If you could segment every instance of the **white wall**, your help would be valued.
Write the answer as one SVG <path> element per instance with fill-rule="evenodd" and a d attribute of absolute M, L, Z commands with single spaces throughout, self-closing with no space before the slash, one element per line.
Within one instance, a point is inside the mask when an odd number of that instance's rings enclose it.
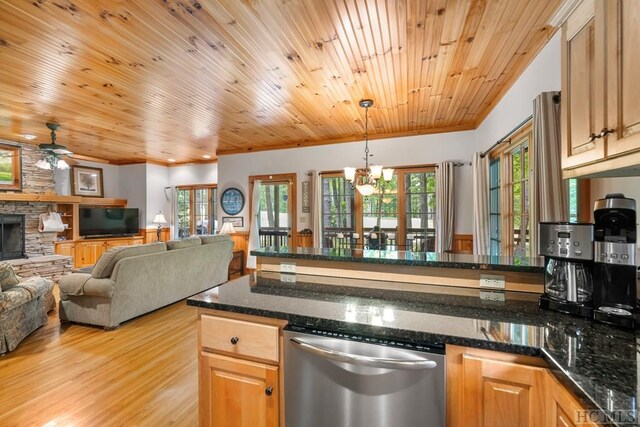
<path fill-rule="evenodd" d="M 346 166 L 363 166 L 364 142 L 356 142 L 310 147 L 221 156 L 218 161 L 219 195 L 227 188 L 234 187 L 241 189 L 245 196 L 245 207 L 240 215 L 244 217 L 245 231 L 249 225 L 248 201 L 250 197 L 248 177 L 254 175 L 285 173 L 297 173 L 298 194 L 301 192 L 302 182 L 308 179 L 306 174 L 312 170 L 340 170 Z M 376 140 L 370 141 L 370 152 L 374 154 L 373 161 L 389 167 L 437 163 L 444 161 L 459 161 L 470 162 L 475 142 L 473 131 L 469 131 Z M 471 170 L 470 166 L 456 167 L 456 207 L 455 232 L 461 234 L 472 233 L 472 205 Z M 298 230 L 310 228 L 309 215 L 301 212 L 301 197 L 298 196 L 297 216 L 298 220 L 297 226 Z M 225 214 L 219 209 L 219 220 Z"/>
<path fill-rule="evenodd" d="M 104 197 L 109 198 L 118 198 L 120 193 L 119 188 L 119 167 L 114 165 L 79 160 L 76 163 L 80 166 L 99 168 L 103 170 L 103 175 Z M 71 169 L 67 170 L 54 170 L 55 189 L 57 194 L 62 195 L 71 195 L 71 184 L 70 180 L 71 174 Z"/>
<path fill-rule="evenodd" d="M 147 217 L 147 195 L 146 176 L 147 164 L 134 164 L 119 166 L 119 192 L 118 197 L 123 198 L 128 200 L 127 207 L 140 209 L 140 227 L 145 228 L 145 220 Z"/>
<path fill-rule="evenodd" d="M 173 166 L 168 168 L 168 181 L 170 186 L 203 184 L 213 184 L 218 182 L 218 163 L 207 163 L 205 164 L 199 164 L 180 166 Z"/>
<path fill-rule="evenodd" d="M 486 118 L 475 131 L 476 145 L 476 151 L 484 151 L 504 136 L 533 113 L 533 100 L 539 93 L 549 91 L 559 91 L 561 87 L 561 31 L 557 31 L 544 48 L 532 62 Z"/>
<path fill-rule="evenodd" d="M 171 223 L 171 194 L 169 190 L 164 189 L 169 186 L 169 170 L 171 169 L 164 166 L 152 164 L 146 164 L 146 227 L 157 227 L 157 224 L 153 224 L 153 219 L 158 212 L 162 212 L 169 223 Z"/>

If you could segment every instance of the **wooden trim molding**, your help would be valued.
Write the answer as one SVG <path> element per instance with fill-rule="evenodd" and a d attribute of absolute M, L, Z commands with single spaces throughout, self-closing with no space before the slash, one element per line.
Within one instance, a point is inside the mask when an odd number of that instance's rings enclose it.
<path fill-rule="evenodd" d="M 157 227 L 149 227 L 140 230 L 140 234 L 144 237 L 144 244 L 151 243 L 158 241 L 157 236 Z M 161 241 L 166 242 L 171 240 L 171 231 L 170 227 L 163 227 L 161 230 Z"/>

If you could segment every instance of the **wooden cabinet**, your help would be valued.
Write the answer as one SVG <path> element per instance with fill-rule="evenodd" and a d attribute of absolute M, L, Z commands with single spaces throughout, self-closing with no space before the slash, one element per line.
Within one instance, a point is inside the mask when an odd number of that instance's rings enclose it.
<path fill-rule="evenodd" d="M 606 38 L 607 96 L 607 124 L 606 129 L 607 155 L 613 156 L 640 149 L 640 82 L 638 78 L 638 70 L 640 70 L 640 56 L 637 51 L 640 44 L 640 32 L 637 25 L 640 20 L 640 5 L 637 0 L 608 0 L 602 2 L 606 19 Z"/>
<path fill-rule="evenodd" d="M 105 240 L 100 240 L 98 241 L 87 241 L 77 242 L 75 249 L 75 267 L 80 268 L 91 266 L 95 264 L 100 256 L 105 252 L 106 248 Z"/>
<path fill-rule="evenodd" d="M 55 254 L 70 256 L 75 258 L 75 242 L 60 242 L 55 244 Z"/>
<path fill-rule="evenodd" d="M 448 414 L 449 427 L 546 427 L 545 409 L 546 405 L 545 390 L 545 380 L 547 373 L 545 368 L 530 363 L 541 364 L 537 359 L 516 356 L 495 352 L 450 346 L 447 350 Z"/>
<path fill-rule="evenodd" d="M 124 238 L 126 239 L 121 239 L 107 240 L 104 242 L 107 250 L 112 248 L 115 247 L 125 246 L 129 246 L 133 244 L 133 239 L 129 238 Z"/>
<path fill-rule="evenodd" d="M 219 355 L 202 351 L 200 358 L 200 394 L 201 426 L 273 427 L 277 427 L 279 423 L 279 402 L 278 367 Z"/>
<path fill-rule="evenodd" d="M 603 159 L 605 155 L 604 139 L 597 137 L 604 125 L 605 113 L 604 99 L 605 95 L 604 32 L 601 14 L 596 15 L 596 0 L 585 0 L 563 25 L 562 32 L 562 52 L 561 56 L 562 70 L 562 136 L 563 168 L 569 168 Z M 598 8 L 603 6 L 598 2 Z"/>
<path fill-rule="evenodd" d="M 578 425 L 580 412 L 583 408 L 575 397 L 561 384 L 557 381 L 541 359 L 485 350 L 455 346 L 447 346 L 447 426 L 452 427 L 502 427 L 593 426 L 597 425 L 586 422 Z"/>
<path fill-rule="evenodd" d="M 133 245 L 137 245 L 144 244 L 145 240 L 143 236 L 136 236 L 131 239 L 131 244 Z"/>
<path fill-rule="evenodd" d="M 565 178 L 588 175 L 605 176 L 611 171 L 633 167 L 640 163 L 640 80 L 635 77 L 640 66 L 640 56 L 635 53 L 640 41 L 640 34 L 637 30 L 637 23 L 640 18 L 640 2 L 633 0 L 584 0 L 562 26 L 562 164 Z"/>
<path fill-rule="evenodd" d="M 547 400 L 547 410 L 548 420 L 547 425 L 555 427 L 569 427 L 578 426 L 587 427 L 595 427 L 598 425 L 590 421 L 586 413 L 582 412 L 584 408 L 570 392 L 562 385 L 555 378 L 550 372 L 547 376 L 546 388 Z"/>
<path fill-rule="evenodd" d="M 280 417 L 285 415 L 282 409 L 284 402 L 283 378 L 280 374 L 282 368 L 281 345 L 282 336 L 281 331 L 286 322 L 278 320 L 218 312 L 212 310 L 200 309 L 199 322 L 199 400 L 200 426 L 223 427 L 276 427 L 281 425 Z"/>

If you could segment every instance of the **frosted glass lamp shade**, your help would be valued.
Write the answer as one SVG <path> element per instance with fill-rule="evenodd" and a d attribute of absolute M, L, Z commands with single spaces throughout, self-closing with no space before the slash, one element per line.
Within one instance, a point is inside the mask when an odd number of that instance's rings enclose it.
<path fill-rule="evenodd" d="M 167 222 L 163 214 L 161 212 L 157 214 L 156 214 L 154 218 L 153 223 L 158 224 L 166 224 Z"/>
<path fill-rule="evenodd" d="M 46 170 L 50 170 L 52 169 L 50 164 L 45 160 L 44 159 L 40 159 L 36 164 L 36 168 L 37 167 L 40 169 Z"/>
<path fill-rule="evenodd" d="M 224 234 L 229 235 L 235 233 L 236 231 L 232 223 L 230 222 L 224 222 L 219 234 Z"/>
<path fill-rule="evenodd" d="M 66 161 L 62 159 L 59 159 L 57 163 L 57 169 L 64 170 L 66 170 L 70 168 L 69 164 Z"/>
<path fill-rule="evenodd" d="M 357 185 L 356 187 L 360 194 L 364 196 L 369 196 L 373 194 L 374 192 L 374 187 L 370 184 L 365 184 L 361 185 Z"/>
<path fill-rule="evenodd" d="M 381 165 L 372 165 L 370 168 L 371 177 L 376 180 L 380 178 L 382 174 L 383 166 Z"/>
<path fill-rule="evenodd" d="M 346 180 L 354 182 L 353 181 L 355 180 L 356 168 L 352 167 L 345 167 L 344 170 L 344 175 Z"/>
<path fill-rule="evenodd" d="M 390 181 L 393 179 L 393 175 L 394 169 L 392 168 L 386 168 L 382 170 L 383 176 L 384 181 Z"/>

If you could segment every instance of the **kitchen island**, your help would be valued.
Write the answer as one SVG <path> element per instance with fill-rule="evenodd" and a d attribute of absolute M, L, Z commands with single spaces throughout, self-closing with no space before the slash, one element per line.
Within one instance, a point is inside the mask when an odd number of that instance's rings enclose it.
<path fill-rule="evenodd" d="M 596 419 L 611 410 L 621 410 L 622 421 L 636 417 L 636 404 L 638 396 L 638 344 L 635 333 L 620 330 L 553 312 L 538 310 L 536 294 L 506 291 L 504 301 L 482 299 L 480 290 L 423 285 L 406 288 L 406 284 L 385 283 L 362 280 L 296 275 L 294 281 L 291 275 L 263 272 L 243 277 L 188 299 L 188 304 L 201 308 L 201 316 L 229 316 L 241 322 L 246 318 L 282 327 L 286 324 L 297 325 L 337 334 L 366 336 L 374 343 L 384 345 L 392 341 L 402 342 L 410 346 L 447 346 L 447 391 L 449 425 L 465 425 L 466 421 L 450 411 L 467 389 L 455 389 L 465 385 L 465 379 L 455 377 L 462 362 L 484 360 L 488 363 L 512 364 L 515 369 L 522 359 L 524 369 L 539 374 L 541 369 L 552 373 L 543 385 L 536 384 L 544 393 L 531 392 L 527 396 L 546 395 L 545 401 L 534 403 L 545 408 L 545 421 L 535 425 L 561 425 L 551 420 L 583 408 Z M 560 406 L 573 396 L 578 397 L 569 410 Z M 553 384 L 558 381 L 567 391 L 554 392 Z M 236 349 L 232 346 L 222 349 L 222 354 L 233 355 Z M 272 364 L 282 370 L 281 360 L 272 359 Z M 507 359 L 495 361 L 493 355 L 504 355 Z M 613 425 L 626 425 L 623 421 Z M 279 346 L 283 342 L 279 334 Z M 461 356 L 453 361 L 453 355 Z"/>

